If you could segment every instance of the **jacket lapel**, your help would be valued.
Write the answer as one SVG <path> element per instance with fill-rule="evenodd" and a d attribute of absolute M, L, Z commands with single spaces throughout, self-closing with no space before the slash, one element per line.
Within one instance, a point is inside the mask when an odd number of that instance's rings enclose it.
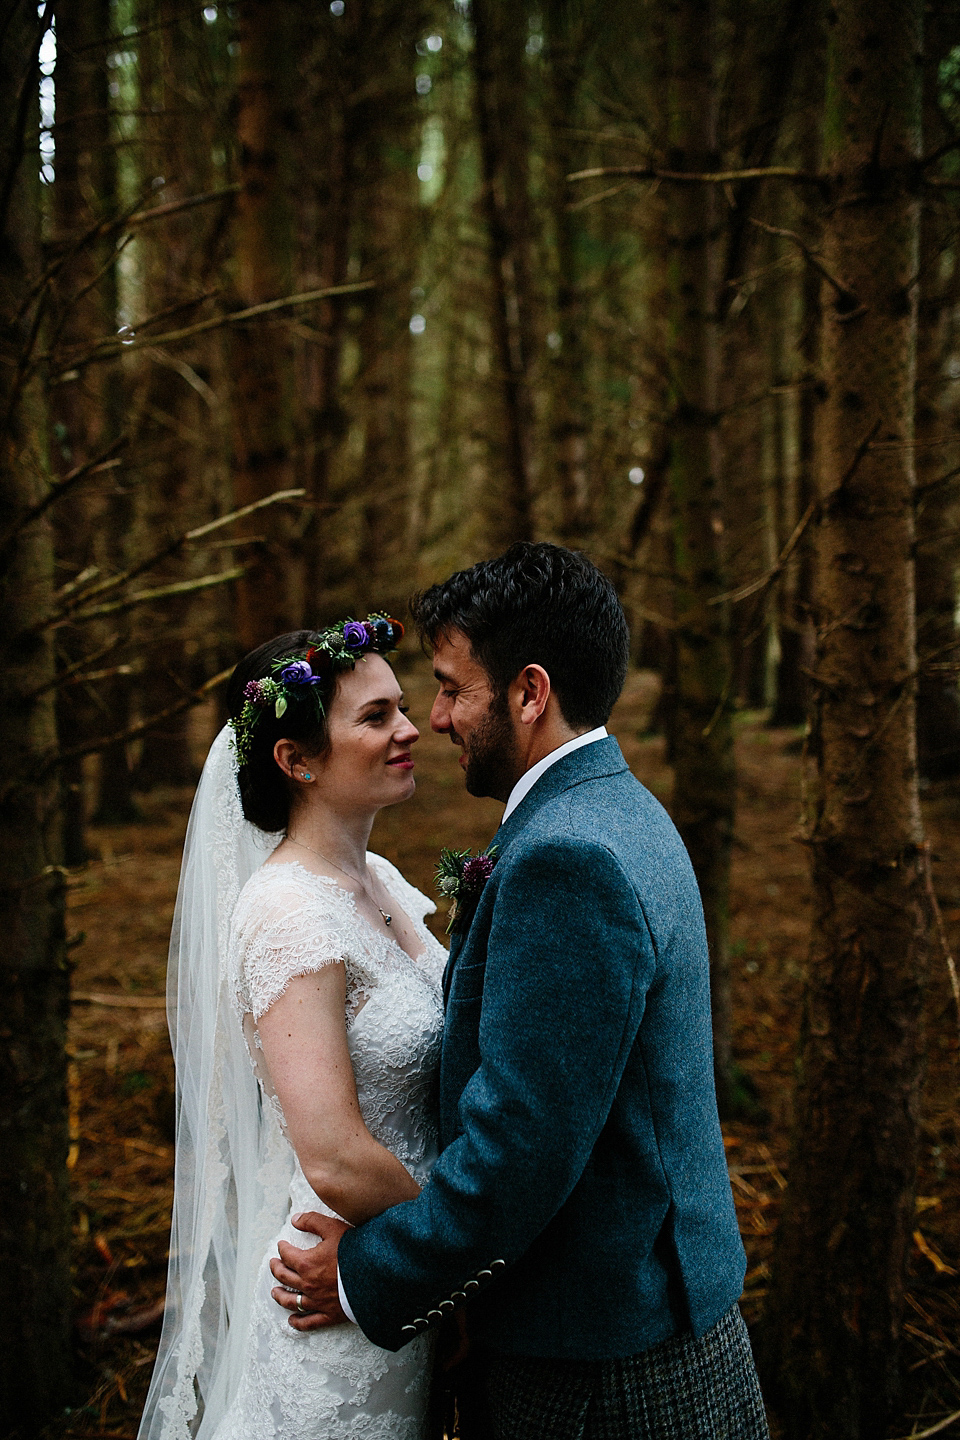
<path fill-rule="evenodd" d="M 512 840 L 528 825 L 535 814 L 546 803 L 573 786 L 608 775 L 621 773 L 628 768 L 615 738 L 607 736 L 566 755 L 549 767 L 506 820 L 502 823 L 488 848 L 497 845 L 499 863 Z M 470 926 L 453 932 L 448 960 L 443 977 L 443 1001 L 447 1004 L 454 968 L 470 932 Z"/>

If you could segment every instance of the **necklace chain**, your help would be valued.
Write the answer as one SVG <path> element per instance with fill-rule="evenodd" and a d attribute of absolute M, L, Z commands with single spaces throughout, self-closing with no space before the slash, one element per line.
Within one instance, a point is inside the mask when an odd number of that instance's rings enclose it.
<path fill-rule="evenodd" d="M 314 854 L 323 859 L 335 869 L 358 884 L 380 914 L 386 926 L 391 926 L 393 917 L 379 906 L 367 886 L 361 878 L 344 869 L 322 852 L 297 840 L 288 834 L 286 838 L 291 843 Z"/>

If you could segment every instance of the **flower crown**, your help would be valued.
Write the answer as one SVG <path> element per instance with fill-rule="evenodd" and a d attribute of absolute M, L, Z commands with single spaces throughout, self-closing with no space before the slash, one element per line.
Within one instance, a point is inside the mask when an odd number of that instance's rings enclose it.
<path fill-rule="evenodd" d="M 308 701 L 313 705 L 318 723 L 325 712 L 319 688 L 335 674 L 354 667 L 358 658 L 367 653 L 385 654 L 396 649 L 405 632 L 402 623 L 382 613 L 373 613 L 363 622 L 348 619 L 324 630 L 303 655 L 293 654 L 272 661 L 273 676 L 249 681 L 243 691 L 244 703 L 239 715 L 229 720 L 233 733 L 232 746 L 239 767 L 248 762 L 258 721 L 270 710 L 278 720 L 285 714 L 291 701 Z"/>

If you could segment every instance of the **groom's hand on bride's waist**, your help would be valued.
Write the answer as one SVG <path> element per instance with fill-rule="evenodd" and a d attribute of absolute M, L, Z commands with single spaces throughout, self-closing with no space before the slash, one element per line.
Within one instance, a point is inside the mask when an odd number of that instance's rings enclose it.
<path fill-rule="evenodd" d="M 306 1250 L 283 1241 L 278 1243 L 279 1259 L 270 1260 L 271 1271 L 278 1284 L 271 1292 L 275 1302 L 291 1312 L 290 1325 L 299 1331 L 309 1331 L 347 1322 L 348 1318 L 340 1305 L 337 1278 L 337 1252 L 340 1239 L 349 1226 L 340 1220 L 314 1212 L 292 1216 L 292 1223 L 298 1229 L 320 1237 L 319 1243 Z"/>

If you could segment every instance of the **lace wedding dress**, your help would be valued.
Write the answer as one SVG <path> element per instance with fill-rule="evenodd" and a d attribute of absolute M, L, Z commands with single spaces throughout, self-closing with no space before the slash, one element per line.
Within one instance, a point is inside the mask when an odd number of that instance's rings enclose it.
<path fill-rule="evenodd" d="M 211 746 L 190 814 L 172 934 L 168 972 L 168 1017 L 177 1075 L 176 1167 L 164 1325 L 156 1363 L 139 1430 L 139 1440 L 422 1440 L 429 1377 L 430 1337 L 421 1337 L 395 1355 L 377 1348 L 352 1324 L 300 1335 L 272 1299 L 268 1262 L 281 1238 L 306 1248 L 317 1240 L 289 1226 L 293 1212 L 327 1209 L 308 1185 L 290 1145 L 257 1041 L 256 1023 L 294 977 L 342 960 L 347 974 L 346 1030 L 363 1116 L 372 1134 L 392 1151 L 422 1184 L 436 1155 L 434 1092 L 442 1026 L 441 975 L 447 955 L 422 922 L 432 905 L 387 862 L 372 854 L 368 861 L 413 925 L 423 950 L 416 960 L 358 914 L 351 892 L 297 864 L 264 864 L 283 836 L 264 834 L 243 819 L 228 726 Z"/>
<path fill-rule="evenodd" d="M 291 979 L 343 959 L 347 977 L 347 1033 L 362 1115 L 372 1135 L 397 1156 L 422 1186 L 437 1152 L 433 1095 L 443 1017 L 440 984 L 446 953 L 423 924 L 423 916 L 434 907 L 385 860 L 370 853 L 367 862 L 415 927 L 423 952 L 414 960 L 391 938 L 374 929 L 357 910 L 351 892 L 296 863 L 264 865 L 243 887 L 234 916 L 229 961 L 237 1010 L 255 1054 L 260 1050 L 255 1024 L 284 991 Z M 258 1269 L 243 1376 L 233 1403 L 215 1432 L 215 1440 L 341 1440 L 418 1440 L 423 1433 L 429 1386 L 431 1337 L 420 1337 L 396 1354 L 378 1348 L 353 1324 L 302 1334 L 288 1326 L 289 1313 L 276 1305 L 269 1292 L 274 1283 L 267 1261 L 278 1252 L 274 1240 Z M 294 1156 L 288 1210 L 333 1213 L 312 1190 Z M 259 1057 L 257 1066 L 263 1094 L 285 1145 L 283 1116 Z M 317 1242 L 287 1222 L 277 1237 L 303 1248 Z"/>

